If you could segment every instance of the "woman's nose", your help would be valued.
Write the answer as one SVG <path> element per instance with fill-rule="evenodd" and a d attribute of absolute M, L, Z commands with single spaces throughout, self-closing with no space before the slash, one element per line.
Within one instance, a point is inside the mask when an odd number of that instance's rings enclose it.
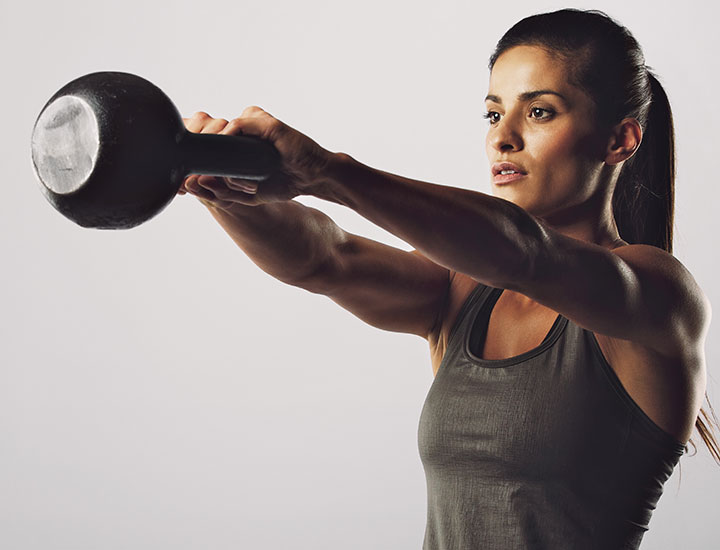
<path fill-rule="evenodd" d="M 520 132 L 515 126 L 512 120 L 504 117 L 490 129 L 489 139 L 492 147 L 498 151 L 516 151 L 522 149 L 523 145 L 522 137 Z"/>

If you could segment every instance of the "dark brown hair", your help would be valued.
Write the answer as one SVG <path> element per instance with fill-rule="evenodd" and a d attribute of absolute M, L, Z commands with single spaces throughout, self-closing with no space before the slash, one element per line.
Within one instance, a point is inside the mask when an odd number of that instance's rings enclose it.
<path fill-rule="evenodd" d="M 533 15 L 521 20 L 508 30 L 498 42 L 489 62 L 490 71 L 502 52 L 519 45 L 539 46 L 566 64 L 569 81 L 587 93 L 594 103 L 596 122 L 602 129 L 609 129 L 626 117 L 636 118 L 643 129 L 643 141 L 633 156 L 625 162 L 618 178 L 612 199 L 613 212 L 621 238 L 631 244 L 650 244 L 672 253 L 674 214 L 675 154 L 673 117 L 667 94 L 654 73 L 646 64 L 642 49 L 629 30 L 601 11 L 568 8 L 553 12 Z M 713 434 L 719 423 L 706 392 L 705 396 L 711 415 L 702 407 L 694 425 L 714 459 L 720 465 L 720 445 Z M 697 452 L 695 444 L 690 438 L 689 442 Z"/>

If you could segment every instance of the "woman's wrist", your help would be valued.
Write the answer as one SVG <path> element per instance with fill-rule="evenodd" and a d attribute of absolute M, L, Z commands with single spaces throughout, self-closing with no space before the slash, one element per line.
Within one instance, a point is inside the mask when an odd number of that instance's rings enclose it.
<path fill-rule="evenodd" d="M 348 180 L 347 174 L 358 162 L 348 154 L 340 152 L 329 153 L 325 164 L 316 177 L 314 183 L 302 192 L 303 195 L 313 196 L 325 200 L 346 206 L 350 206 L 348 202 L 349 198 L 345 192 L 344 187 Z"/>

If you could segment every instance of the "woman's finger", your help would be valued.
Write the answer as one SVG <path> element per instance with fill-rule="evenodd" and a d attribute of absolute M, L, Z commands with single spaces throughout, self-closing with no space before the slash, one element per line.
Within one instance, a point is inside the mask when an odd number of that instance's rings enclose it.
<path fill-rule="evenodd" d="M 191 177 L 186 180 L 185 187 L 187 192 L 198 198 L 207 200 L 212 201 L 216 200 L 217 198 L 213 192 L 205 186 L 201 186 L 198 181 L 199 178 L 195 177 Z"/>
<path fill-rule="evenodd" d="M 241 191 L 249 194 L 253 194 L 257 193 L 258 187 L 258 183 L 254 181 L 247 180 L 236 178 L 224 178 L 227 186 L 231 189 Z"/>
<path fill-rule="evenodd" d="M 264 139 L 271 139 L 283 124 L 278 120 L 266 114 L 255 116 L 246 116 L 230 120 L 221 133 L 229 135 L 238 135 L 238 134 L 255 136 Z"/>
<path fill-rule="evenodd" d="M 196 133 L 200 133 L 205 125 L 210 121 L 214 119 L 206 112 L 198 111 L 188 118 L 182 118 L 188 131 Z"/>
<path fill-rule="evenodd" d="M 200 133 L 207 134 L 220 134 L 224 128 L 228 125 L 228 120 L 221 118 L 216 119 L 211 119 L 206 121 L 201 130 Z"/>
<path fill-rule="evenodd" d="M 220 200 L 234 202 L 240 202 L 244 204 L 250 203 L 254 204 L 254 195 L 256 191 L 251 192 L 247 192 L 242 189 L 235 189 L 227 185 L 227 179 L 210 176 L 200 176 L 197 183 L 202 187 L 212 192 L 215 197 Z"/>
<path fill-rule="evenodd" d="M 206 187 L 201 186 L 196 180 L 188 184 L 188 193 L 196 197 L 207 206 L 225 209 L 238 204 L 246 206 L 257 206 L 261 203 L 257 200 L 256 195 L 237 191 L 233 191 L 226 187 L 223 189 L 219 187 L 209 188 L 214 186 L 211 182 L 205 182 Z"/>
<path fill-rule="evenodd" d="M 272 117 L 272 115 L 260 107 L 256 105 L 252 105 L 245 108 L 241 114 L 241 117 L 259 117 L 267 115 Z"/>
<path fill-rule="evenodd" d="M 197 178 L 198 185 L 206 189 L 212 190 L 219 189 L 222 184 L 221 183 L 220 178 L 214 176 L 200 175 Z"/>

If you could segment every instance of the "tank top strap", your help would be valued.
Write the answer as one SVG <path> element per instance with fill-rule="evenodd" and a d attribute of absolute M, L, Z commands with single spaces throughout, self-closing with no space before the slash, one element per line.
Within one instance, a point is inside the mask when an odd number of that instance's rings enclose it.
<path fill-rule="evenodd" d="M 487 300 L 494 288 L 478 282 L 476 287 L 472 290 L 461 307 L 448 338 L 448 344 L 445 357 L 452 356 L 458 351 L 462 351 L 464 337 L 467 333 L 477 315 Z"/>

